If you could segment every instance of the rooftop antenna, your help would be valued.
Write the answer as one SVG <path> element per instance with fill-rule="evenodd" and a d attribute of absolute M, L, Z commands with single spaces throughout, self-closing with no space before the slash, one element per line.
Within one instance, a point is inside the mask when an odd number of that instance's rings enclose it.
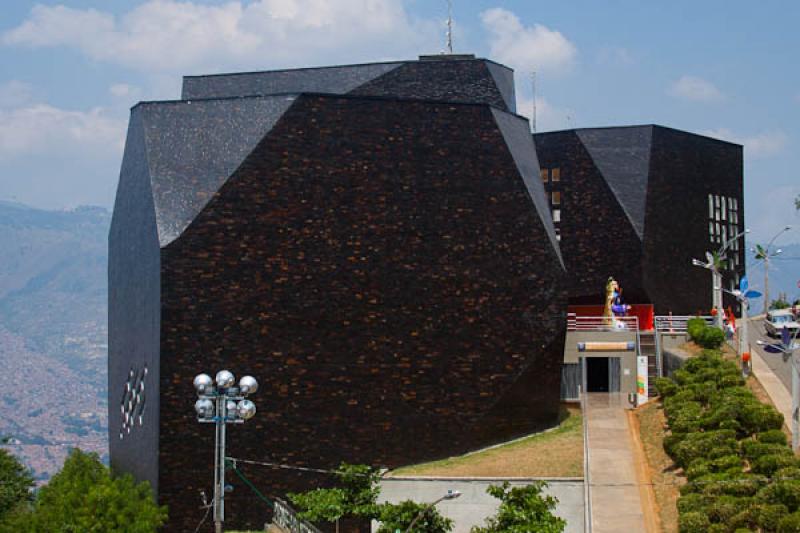
<path fill-rule="evenodd" d="M 532 130 L 535 134 L 537 130 L 537 115 L 536 92 L 536 71 L 532 71 L 531 75 L 532 95 Z"/>
<path fill-rule="evenodd" d="M 452 31 L 452 25 L 453 21 L 452 14 L 452 0 L 448 0 L 448 13 L 447 28 L 448 28 L 446 36 L 447 38 L 447 46 L 448 52 L 451 56 L 453 54 Z"/>

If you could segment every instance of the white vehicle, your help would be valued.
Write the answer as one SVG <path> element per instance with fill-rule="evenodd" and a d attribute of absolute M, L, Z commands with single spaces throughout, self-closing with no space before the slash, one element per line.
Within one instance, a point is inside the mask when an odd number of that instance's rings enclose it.
<path fill-rule="evenodd" d="M 800 324 L 796 321 L 792 312 L 790 309 L 784 309 L 780 310 L 772 310 L 768 312 L 764 322 L 766 334 L 770 336 L 780 336 L 784 327 L 788 329 L 791 337 L 795 337 L 800 328 Z"/>

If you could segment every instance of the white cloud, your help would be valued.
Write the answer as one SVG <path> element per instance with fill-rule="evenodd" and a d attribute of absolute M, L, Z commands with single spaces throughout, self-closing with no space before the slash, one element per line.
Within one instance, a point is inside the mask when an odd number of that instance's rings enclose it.
<path fill-rule="evenodd" d="M 98 108 L 87 111 L 73 111 L 60 109 L 46 104 L 35 104 L 15 109 L 0 110 L 0 160 L 35 154 L 71 151 L 93 151 L 101 150 L 104 155 L 121 153 L 124 141 L 125 121 L 110 116 L 105 110 Z"/>
<path fill-rule="evenodd" d="M 117 83 L 119 84 L 114 84 L 109 87 L 109 91 L 111 95 L 119 98 L 123 98 L 128 97 L 139 92 L 138 88 L 127 84 L 121 83 Z"/>
<path fill-rule="evenodd" d="M 742 136 L 726 128 L 717 128 L 719 129 L 702 131 L 701 134 L 743 145 L 745 152 L 745 157 L 754 159 L 771 157 L 780 154 L 787 145 L 789 140 L 787 135 L 782 131 L 775 131 L 763 132 L 756 135 L 748 136 Z"/>
<path fill-rule="evenodd" d="M 668 91 L 672 96 L 690 101 L 707 102 L 719 101 L 725 98 L 724 94 L 712 83 L 699 77 L 684 75 L 672 84 Z"/>
<path fill-rule="evenodd" d="M 490 34 L 489 44 L 492 57 L 520 71 L 563 71 L 571 66 L 577 54 L 577 49 L 566 37 L 559 32 L 538 24 L 526 28 L 513 12 L 500 8 L 492 8 L 480 14 L 483 24 Z"/>
<path fill-rule="evenodd" d="M 436 25 L 411 20 L 406 13 L 401 0 L 281 0 L 231 1 L 218 5 L 206 5 L 198 1 L 150 0 L 118 17 L 95 9 L 75 9 L 61 5 L 53 6 L 36 5 L 23 23 L 2 35 L 2 43 L 32 47 L 70 47 L 78 50 L 95 60 L 104 61 L 150 72 L 172 72 L 203 68 L 297 64 L 309 59 L 318 60 L 341 54 L 364 58 L 380 49 L 387 55 L 422 50 L 437 41 Z"/>
<path fill-rule="evenodd" d="M 598 64 L 606 66 L 629 66 L 635 64 L 637 60 L 633 53 L 629 50 L 623 47 L 615 46 L 602 46 L 597 53 L 597 60 Z"/>
<path fill-rule="evenodd" d="M 13 108 L 30 102 L 34 96 L 34 91 L 31 85 L 17 80 L 13 80 L 0 84 L 0 109 L 7 108 Z"/>

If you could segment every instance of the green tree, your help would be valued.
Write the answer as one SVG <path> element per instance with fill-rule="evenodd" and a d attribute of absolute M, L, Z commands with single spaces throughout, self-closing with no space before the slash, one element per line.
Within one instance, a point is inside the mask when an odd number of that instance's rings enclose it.
<path fill-rule="evenodd" d="M 32 489 L 34 485 L 34 479 L 29 470 L 24 467 L 15 457 L 6 450 L 0 449 L 0 520 L 14 508 L 23 503 L 32 501 L 33 497 Z"/>
<path fill-rule="evenodd" d="M 555 497 L 542 495 L 542 491 L 546 487 L 546 483 L 538 481 L 526 486 L 510 488 L 509 482 L 505 482 L 501 485 L 491 485 L 486 492 L 502 501 L 496 515 L 488 519 L 485 527 L 472 527 L 472 533 L 526 533 L 530 532 L 545 533 L 560 533 L 564 531 L 566 525 L 566 521 L 552 514 L 558 502 Z"/>
<path fill-rule="evenodd" d="M 166 507 L 159 507 L 155 502 L 149 485 L 145 482 L 137 484 L 130 475 L 112 477 L 108 468 L 102 464 L 96 453 L 85 453 L 77 449 L 72 449 L 60 472 L 54 476 L 48 484 L 40 490 L 29 512 L 12 514 L 1 531 L 15 532 L 152 533 L 165 522 L 167 515 Z"/>
<path fill-rule="evenodd" d="M 354 465 L 342 463 L 336 473 L 337 486 L 333 488 L 322 488 L 300 493 L 291 493 L 287 496 L 300 510 L 299 517 L 316 523 L 323 522 L 336 523 L 338 528 L 338 521 L 343 518 L 350 517 L 369 520 L 377 518 L 380 508 L 377 504 L 377 500 L 380 489 L 378 484 L 381 474 L 375 469 L 366 465 Z"/>
<path fill-rule="evenodd" d="M 777 299 L 773 300 L 770 304 L 770 309 L 776 309 L 774 310 L 785 309 L 792 307 L 791 306 L 785 293 L 780 293 Z"/>
<path fill-rule="evenodd" d="M 407 500 L 397 504 L 385 504 L 381 506 L 379 518 L 380 526 L 377 533 L 394 533 L 399 530 L 404 533 L 418 515 L 419 517 L 413 527 L 413 533 L 447 533 L 452 531 L 453 521 L 441 515 L 436 508 L 426 504 L 421 504 Z"/>

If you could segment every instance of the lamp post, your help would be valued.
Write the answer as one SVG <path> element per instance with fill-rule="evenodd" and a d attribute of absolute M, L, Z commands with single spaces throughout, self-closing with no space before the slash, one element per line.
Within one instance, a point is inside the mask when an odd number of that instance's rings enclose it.
<path fill-rule="evenodd" d="M 405 533 L 410 533 L 412 530 L 414 525 L 428 512 L 437 504 L 444 500 L 450 500 L 455 499 L 461 496 L 461 492 L 456 490 L 448 490 L 447 493 L 438 499 L 431 503 L 426 505 L 417 515 L 412 521 L 408 527 L 405 531 Z"/>
<path fill-rule="evenodd" d="M 751 248 L 751 251 L 755 253 L 756 260 L 762 261 L 764 265 L 764 306 L 763 311 L 765 315 L 769 311 L 769 280 L 768 276 L 770 259 L 782 253 L 781 248 L 774 251 L 771 250 L 771 246 L 779 236 L 791 229 L 791 225 L 787 225 L 776 234 L 769 242 L 766 247 L 756 244 L 755 248 Z"/>
<path fill-rule="evenodd" d="M 735 242 L 741 237 L 751 230 L 745 229 L 723 243 L 721 247 L 715 252 L 706 252 L 706 262 L 696 259 L 692 259 L 692 264 L 710 270 L 712 274 L 712 307 L 715 311 L 714 318 L 715 325 L 721 329 L 724 325 L 723 319 L 724 313 L 722 295 L 722 275 L 720 271 L 720 267 L 722 263 L 726 258 L 726 253 L 730 245 Z"/>
<path fill-rule="evenodd" d="M 251 376 L 243 376 L 237 387 L 234 375 L 225 369 L 216 374 L 214 381 L 208 374 L 201 373 L 194 378 L 193 383 L 199 399 L 194 403 L 199 423 L 212 423 L 216 424 L 215 443 L 215 460 L 213 502 L 213 516 L 216 533 L 222 533 L 222 526 L 224 519 L 226 424 L 240 424 L 254 416 L 256 412 L 255 404 L 245 397 L 257 391 L 259 383 Z"/>

